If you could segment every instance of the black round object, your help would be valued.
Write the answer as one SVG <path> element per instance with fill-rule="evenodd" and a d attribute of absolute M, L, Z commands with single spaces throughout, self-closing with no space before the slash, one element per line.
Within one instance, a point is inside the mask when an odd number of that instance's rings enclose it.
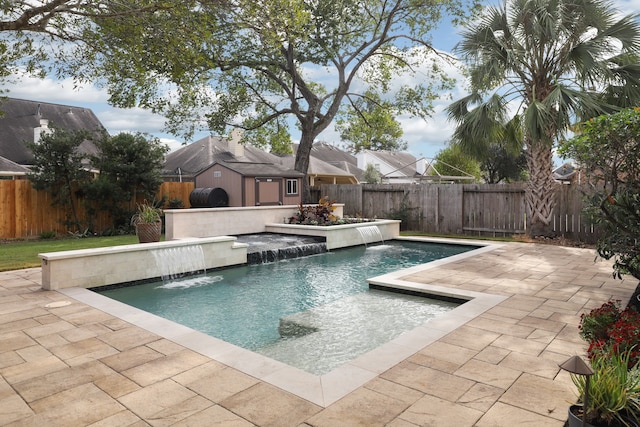
<path fill-rule="evenodd" d="M 190 194 L 189 201 L 192 208 L 219 207 L 227 207 L 229 202 L 228 196 L 225 190 L 221 188 L 195 188 Z"/>

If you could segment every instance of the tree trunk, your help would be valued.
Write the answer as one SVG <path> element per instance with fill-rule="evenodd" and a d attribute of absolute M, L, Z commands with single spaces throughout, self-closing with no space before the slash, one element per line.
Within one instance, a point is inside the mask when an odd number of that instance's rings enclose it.
<path fill-rule="evenodd" d="M 296 154 L 294 169 L 305 174 L 302 183 L 302 199 L 303 203 L 315 203 L 316 201 L 311 200 L 311 196 L 309 180 L 307 176 L 311 150 L 315 136 L 312 132 L 305 132 L 303 130 L 298 148 Z"/>
<path fill-rule="evenodd" d="M 538 236 L 544 236 L 551 237 L 553 234 L 551 227 L 552 216 L 555 205 L 555 183 L 552 176 L 552 152 L 551 147 L 543 144 L 528 144 L 527 151 L 527 162 L 530 176 L 525 189 L 525 201 L 529 222 L 528 235 L 533 237 Z"/>

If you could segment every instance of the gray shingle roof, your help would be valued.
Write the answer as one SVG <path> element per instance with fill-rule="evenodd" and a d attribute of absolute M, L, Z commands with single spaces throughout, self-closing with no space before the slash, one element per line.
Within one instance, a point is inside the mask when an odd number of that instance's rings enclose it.
<path fill-rule="evenodd" d="M 10 160 L 0 156 L 0 176 L 9 176 L 26 175 L 29 171 L 29 169 Z"/>
<path fill-rule="evenodd" d="M 311 159 L 315 158 L 325 163 L 340 169 L 350 175 L 354 175 L 358 181 L 362 180 L 363 170 L 357 167 L 357 158 L 353 155 L 345 151 L 326 142 L 318 141 L 313 144 L 311 151 Z M 298 144 L 293 145 L 294 152 L 297 150 Z M 330 174 L 330 172 L 317 172 L 315 173 Z"/>
<path fill-rule="evenodd" d="M 24 165 L 31 164 L 33 157 L 31 151 L 26 147 L 25 142 L 34 142 L 34 129 L 40 126 L 40 120 L 45 119 L 49 121 L 49 127 L 57 127 L 69 130 L 86 130 L 94 132 L 101 132 L 105 129 L 95 115 L 90 109 L 49 103 L 11 98 L 0 101 L 0 110 L 4 115 L 0 120 L 0 156 L 19 164 Z M 92 154 L 96 153 L 95 145 L 91 141 L 86 141 L 79 147 L 82 153 Z"/>
<path fill-rule="evenodd" d="M 266 164 L 280 164 L 279 157 L 249 145 L 244 145 L 244 155 L 237 157 L 229 151 L 229 147 L 226 138 L 215 136 L 207 136 L 166 155 L 164 169 L 166 175 L 178 174 L 178 167 L 182 175 L 190 176 L 194 176 L 216 163 L 236 162 Z"/>
<path fill-rule="evenodd" d="M 288 177 L 292 178 L 297 177 L 304 177 L 303 173 L 296 171 L 292 168 L 289 168 L 280 164 L 266 163 L 231 162 L 217 162 L 222 165 L 245 176 L 254 176 L 258 177 L 262 176 L 275 177 Z"/>
<path fill-rule="evenodd" d="M 396 174 L 401 174 L 409 177 L 413 177 L 417 174 L 416 163 L 417 159 L 411 154 L 406 152 L 384 151 L 369 151 L 370 154 L 373 155 L 390 166 L 394 170 Z"/>

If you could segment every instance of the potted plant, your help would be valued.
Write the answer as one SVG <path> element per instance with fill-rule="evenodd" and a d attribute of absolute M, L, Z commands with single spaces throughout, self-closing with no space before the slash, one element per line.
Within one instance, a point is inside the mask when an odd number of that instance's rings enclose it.
<path fill-rule="evenodd" d="M 577 427 L 583 425 L 595 427 L 631 427 L 640 425 L 640 368 L 637 364 L 629 369 L 630 355 L 629 351 L 620 352 L 614 351 L 607 356 L 599 354 L 591 358 L 592 375 L 588 376 L 571 374 L 572 380 L 582 401 L 586 401 L 586 405 L 573 405 L 569 408 L 568 427 Z"/>
<path fill-rule="evenodd" d="M 137 205 L 137 210 L 131 219 L 131 224 L 135 227 L 139 242 L 142 243 L 156 242 L 160 240 L 162 225 L 161 216 L 162 210 L 149 203 L 146 200 L 142 203 Z"/>
<path fill-rule="evenodd" d="M 640 357 L 640 315 L 631 304 L 622 310 L 620 301 L 609 301 L 581 316 L 579 330 L 580 337 L 589 343 L 588 355 L 593 373 L 589 375 L 570 375 L 578 390 L 582 405 L 574 405 L 569 408 L 569 427 L 584 425 L 581 420 L 587 421 L 589 426 L 638 426 L 640 415 L 640 365 L 638 361 Z"/>

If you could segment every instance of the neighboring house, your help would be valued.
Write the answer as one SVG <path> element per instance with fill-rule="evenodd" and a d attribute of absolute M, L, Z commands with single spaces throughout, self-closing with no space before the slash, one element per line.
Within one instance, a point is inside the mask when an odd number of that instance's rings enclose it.
<path fill-rule="evenodd" d="M 310 156 L 307 174 L 310 186 L 315 186 L 323 184 L 358 184 L 359 182 L 355 175 L 340 168 L 325 162 L 313 156 Z M 291 169 L 294 169 L 295 163 L 295 156 L 282 157 L 282 164 Z"/>
<path fill-rule="evenodd" d="M 0 157 L 0 179 L 26 179 L 29 169 L 25 167 L 3 157 Z"/>
<path fill-rule="evenodd" d="M 51 132 L 53 128 L 59 128 L 71 131 L 78 130 L 85 130 L 96 133 L 100 133 L 106 131 L 91 109 L 11 98 L 7 98 L 0 102 L 0 143 L 0 157 L 28 169 L 33 161 L 33 154 L 26 144 L 40 141 L 40 136 L 44 133 Z M 98 153 L 95 145 L 92 141 L 88 140 L 82 143 L 79 148 L 81 153 L 89 155 Z"/>
<path fill-rule="evenodd" d="M 368 164 L 372 164 L 380 173 L 382 178 L 382 183 L 416 183 L 421 181 L 426 174 L 427 165 L 425 159 L 417 159 L 411 154 L 405 152 L 379 151 L 363 150 L 356 154 L 358 169 L 366 170 Z"/>
<path fill-rule="evenodd" d="M 566 163 L 553 170 L 553 177 L 555 181 L 565 184 L 570 184 L 574 183 L 579 180 L 579 172 L 575 166 L 569 163 Z"/>
<path fill-rule="evenodd" d="M 239 142 L 241 137 L 239 131 L 234 131 L 228 138 L 208 136 L 166 155 L 164 176 L 165 180 L 178 181 L 193 181 L 197 190 L 205 188 L 224 190 L 228 198 L 228 206 L 242 206 L 298 204 L 302 201 L 302 184 L 303 174 L 283 165 L 281 158 L 249 145 L 244 145 Z"/>
<path fill-rule="evenodd" d="M 311 151 L 311 157 L 318 159 L 333 166 L 337 167 L 347 172 L 355 177 L 358 182 L 362 181 L 363 169 L 358 168 L 357 158 L 353 155 L 334 146 L 326 142 L 318 141 L 313 144 Z"/>
<path fill-rule="evenodd" d="M 362 175 L 363 171 L 357 168 L 355 157 L 325 142 L 316 142 L 312 145 L 307 173 L 310 186 L 316 186 L 322 184 L 358 184 Z M 295 158 L 295 154 L 282 157 L 282 163 L 290 168 L 294 168 Z M 292 144 L 293 152 L 296 153 L 298 148 L 298 144 Z"/>

